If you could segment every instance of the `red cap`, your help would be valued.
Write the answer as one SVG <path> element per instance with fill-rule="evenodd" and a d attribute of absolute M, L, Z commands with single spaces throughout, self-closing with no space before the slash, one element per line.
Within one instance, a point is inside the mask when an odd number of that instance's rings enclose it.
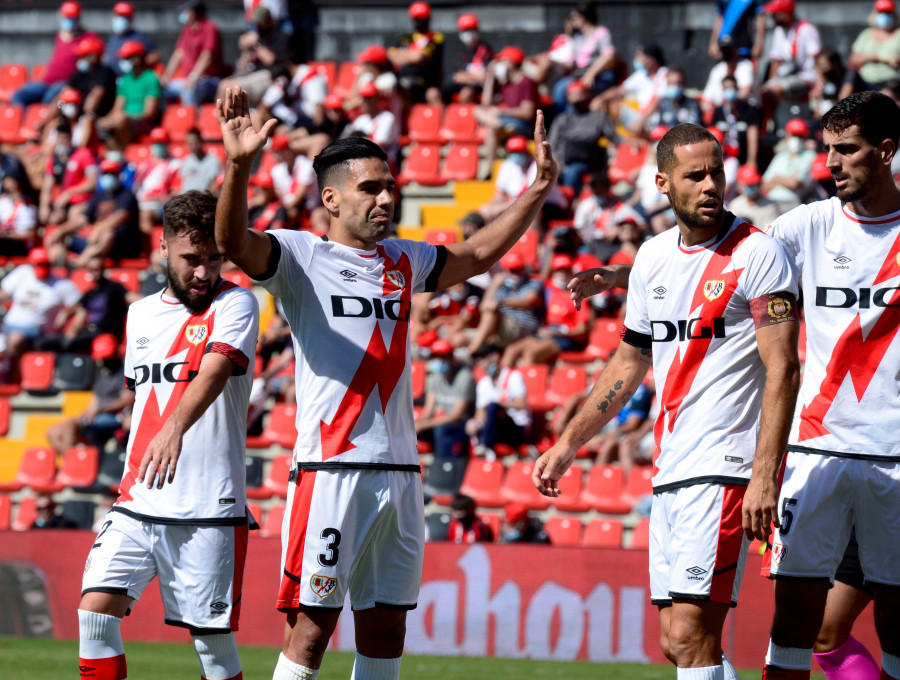
<path fill-rule="evenodd" d="M 566 92 L 581 91 L 588 92 L 590 88 L 582 81 L 579 79 L 573 79 L 566 87 Z"/>
<path fill-rule="evenodd" d="M 522 255 L 516 252 L 509 252 L 501 258 L 500 263 L 502 268 L 508 271 L 514 271 L 523 269 L 525 266 L 525 261 Z"/>
<path fill-rule="evenodd" d="M 386 64 L 389 60 L 387 49 L 380 45 L 370 45 L 357 55 L 357 63 L 363 63 Z"/>
<path fill-rule="evenodd" d="M 151 130 L 149 134 L 149 138 L 152 143 L 168 143 L 170 140 L 169 135 L 166 129 L 161 127 L 156 127 Z"/>
<path fill-rule="evenodd" d="M 289 142 L 288 138 L 284 135 L 275 135 L 271 137 L 271 151 L 277 151 L 284 150 L 289 148 Z"/>
<path fill-rule="evenodd" d="M 525 519 L 528 517 L 528 510 L 526 505 L 522 503 L 510 503 L 505 506 L 505 518 L 507 523 L 515 523 Z"/>
<path fill-rule="evenodd" d="M 571 255 L 563 253 L 559 253 L 554 255 L 551 261 L 551 271 L 556 271 L 562 269 L 572 269 L 576 260 Z"/>
<path fill-rule="evenodd" d="M 86 36 L 78 42 L 74 49 L 75 54 L 80 57 L 92 54 L 101 55 L 104 50 L 104 43 L 100 38 L 90 35 Z"/>
<path fill-rule="evenodd" d="M 466 13 L 459 16 L 457 23 L 458 31 L 477 30 L 478 28 L 478 19 L 476 15 L 470 13 Z"/>
<path fill-rule="evenodd" d="M 50 265 L 50 260 L 48 254 L 45 248 L 41 247 L 37 247 L 30 250 L 27 256 L 27 262 L 32 265 Z"/>
<path fill-rule="evenodd" d="M 763 12 L 771 14 L 778 13 L 783 13 L 793 15 L 794 13 L 794 0 L 773 0 L 763 6 Z"/>
<path fill-rule="evenodd" d="M 495 57 L 496 60 L 508 60 L 519 66 L 523 64 L 525 57 L 524 52 L 519 48 L 515 46 L 505 46 Z"/>
<path fill-rule="evenodd" d="M 422 332 L 417 338 L 416 343 L 419 347 L 427 348 L 434 344 L 438 337 L 437 331 L 433 329 Z"/>
<path fill-rule="evenodd" d="M 74 104 L 80 105 L 83 101 L 83 97 L 80 91 L 73 88 L 66 87 L 60 95 L 59 103 Z"/>
<path fill-rule="evenodd" d="M 146 54 L 146 48 L 142 42 L 135 40 L 129 40 L 124 43 L 117 53 L 117 57 L 124 58 L 129 58 L 138 55 L 142 55 Z"/>
<path fill-rule="evenodd" d="M 650 131 L 649 136 L 650 141 L 659 141 L 669 130 L 669 128 L 663 125 L 657 125 Z"/>
<path fill-rule="evenodd" d="M 432 356 L 445 356 L 453 354 L 453 346 L 448 340 L 438 339 L 433 342 L 430 347 Z"/>
<path fill-rule="evenodd" d="M 370 98 L 377 97 L 379 93 L 377 88 L 373 82 L 368 82 L 361 85 L 358 90 L 358 94 L 364 98 Z"/>
<path fill-rule="evenodd" d="M 795 118 L 788 121 L 785 126 L 785 132 L 790 135 L 807 138 L 809 134 L 809 124 L 804 120 L 799 118 Z"/>
<path fill-rule="evenodd" d="M 409 16 L 413 19 L 427 19 L 430 17 L 431 9 L 430 4 L 420 1 L 412 3 L 409 8 Z"/>
<path fill-rule="evenodd" d="M 274 184 L 271 174 L 266 171 L 260 171 L 251 177 L 251 183 L 255 186 L 262 188 L 273 188 Z"/>
<path fill-rule="evenodd" d="M 812 179 L 819 181 L 831 179 L 832 175 L 830 170 L 827 166 L 827 161 L 828 155 L 825 151 L 816 155 L 811 168 L 811 175 Z"/>
<path fill-rule="evenodd" d="M 132 18 L 134 13 L 134 9 L 132 5 L 128 2 L 117 2 L 113 8 L 113 13 L 117 15 L 123 16 L 128 18 Z"/>
<path fill-rule="evenodd" d="M 111 333 L 103 333 L 94 338 L 91 345 L 91 355 L 94 360 L 104 360 L 112 357 L 116 355 L 118 348 L 118 342 L 115 336 Z"/>
<path fill-rule="evenodd" d="M 737 174 L 737 182 L 746 186 L 760 184 L 762 180 L 762 178 L 756 167 L 751 165 L 744 165 L 739 168 Z"/>
<path fill-rule="evenodd" d="M 333 93 L 329 93 L 326 97 L 324 101 L 324 109 L 336 109 L 338 110 L 343 108 L 343 102 L 342 98 L 338 95 Z"/>
<path fill-rule="evenodd" d="M 60 13 L 63 17 L 76 19 L 80 18 L 81 10 L 80 3 L 73 0 L 70 0 L 63 3 L 60 8 Z"/>
<path fill-rule="evenodd" d="M 99 167 L 101 173 L 106 173 L 117 174 L 121 172 L 122 168 L 121 164 L 119 161 L 107 158 L 100 162 Z"/>
<path fill-rule="evenodd" d="M 717 127 L 707 127 L 707 129 L 717 141 L 721 145 L 724 141 L 725 137 L 723 131 Z"/>
<path fill-rule="evenodd" d="M 894 0 L 876 0 L 874 7 L 875 11 L 879 13 L 894 13 L 896 8 Z"/>
<path fill-rule="evenodd" d="M 527 152 L 527 139 L 523 136 L 517 135 L 512 137 L 510 137 L 506 142 L 505 147 L 508 153 L 516 153 Z"/>

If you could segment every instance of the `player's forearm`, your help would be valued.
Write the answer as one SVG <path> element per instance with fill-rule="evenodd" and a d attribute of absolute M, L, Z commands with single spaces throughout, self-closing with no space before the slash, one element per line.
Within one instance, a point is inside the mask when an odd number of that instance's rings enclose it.
<path fill-rule="evenodd" d="M 217 204 L 215 227 L 215 237 L 217 246 L 222 254 L 240 265 L 239 255 L 247 249 L 249 238 L 247 193 L 250 174 L 250 162 L 240 163 L 228 160 L 225 166 L 225 177 Z"/>
<path fill-rule="evenodd" d="M 182 436 L 195 423 L 222 392 L 231 374 L 230 360 L 222 355 L 215 356 L 211 354 L 206 357 L 211 358 L 214 364 L 204 371 L 202 365 L 200 371 L 185 391 L 178 405 L 166 423 L 175 432 Z"/>
<path fill-rule="evenodd" d="M 775 361 L 769 361 L 766 367 L 766 380 L 764 388 L 759 435 L 753 469 L 753 475 L 764 479 L 776 481 L 786 447 L 800 384 L 800 366 L 795 353 L 787 352 Z"/>

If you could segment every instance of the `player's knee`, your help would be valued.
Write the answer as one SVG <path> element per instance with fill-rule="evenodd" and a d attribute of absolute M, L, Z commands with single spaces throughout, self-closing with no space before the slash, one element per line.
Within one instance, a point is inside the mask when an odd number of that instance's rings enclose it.
<path fill-rule="evenodd" d="M 365 656 L 379 658 L 394 658 L 402 655 L 406 630 L 405 618 L 389 620 L 385 618 L 380 625 L 357 626 L 357 650 Z"/>
<path fill-rule="evenodd" d="M 672 654 L 669 643 L 668 635 L 665 632 L 660 635 L 659 641 L 660 647 L 664 656 L 671 662 L 674 664 L 676 663 L 676 659 Z"/>
<path fill-rule="evenodd" d="M 203 677 L 207 680 L 233 680 L 241 677 L 241 668 L 235 639 L 233 633 L 226 634 L 206 635 L 192 635 L 194 646 L 200 662 Z"/>
<path fill-rule="evenodd" d="M 681 621 L 674 618 L 670 626 L 667 642 L 669 651 L 667 657 L 680 667 L 696 665 L 697 661 L 713 656 L 717 642 L 714 635 L 692 621 Z"/>

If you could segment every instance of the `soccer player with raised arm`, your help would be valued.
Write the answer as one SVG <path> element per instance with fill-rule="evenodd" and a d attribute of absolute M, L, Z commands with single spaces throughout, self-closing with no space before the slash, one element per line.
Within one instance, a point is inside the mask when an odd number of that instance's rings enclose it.
<path fill-rule="evenodd" d="M 415 607 L 421 579 L 424 539 L 422 489 L 414 425 L 408 337 L 411 294 L 445 288 L 485 271 L 513 246 L 535 217 L 554 184 L 558 173 L 539 112 L 535 127 L 537 175 L 533 184 L 497 219 L 464 242 L 443 247 L 387 237 L 394 218 L 394 183 L 383 148 L 365 138 L 348 138 L 331 143 L 314 159 L 319 191 L 330 222 L 327 238 L 289 230 L 260 232 L 247 229 L 247 188 L 252 162 L 264 144 L 275 121 L 253 128 L 247 95 L 238 88 L 216 104 L 228 161 L 216 221 L 216 238 L 221 251 L 282 302 L 296 348 L 297 440 L 284 526 L 282 572 L 276 606 L 287 614 L 284 644 L 274 674 L 275 680 L 309 680 L 318 677 L 321 661 L 348 593 L 354 616 L 357 651 L 353 674 L 354 680 L 398 679 L 408 610 Z"/>
<path fill-rule="evenodd" d="M 166 202 L 161 253 L 167 262 L 168 287 L 131 305 L 126 322 L 125 385 L 136 392 L 125 470 L 116 503 L 106 517 L 87 559 L 79 608 L 81 679 L 122 680 L 127 674 L 120 624 L 152 579 L 158 577 L 166 624 L 185 628 L 191 633 L 204 680 L 241 680 L 242 674 L 233 632 L 237 630 L 248 533 L 245 475 L 246 424 L 259 315 L 254 294 L 219 277 L 223 259 L 214 239 L 216 197 L 209 192 L 189 191 Z"/>
<path fill-rule="evenodd" d="M 678 679 L 717 680 L 737 676 L 724 657 L 720 638 L 728 609 L 736 605 L 750 539 L 742 529 L 742 515 L 754 527 L 767 524 L 776 515 L 778 467 L 784 450 L 799 381 L 796 271 L 779 243 L 723 209 L 725 177 L 721 147 L 708 131 L 697 125 L 679 124 L 659 141 L 657 188 L 670 199 L 678 225 L 641 246 L 631 271 L 622 340 L 612 360 L 602 371 L 583 409 L 572 419 L 557 443 L 534 464 L 533 481 L 540 492 L 551 497 L 559 495 L 558 481 L 573 462 L 577 450 L 615 416 L 629 400 L 652 364 L 661 411 L 654 428 L 657 446 L 650 527 L 650 600 L 659 607 L 662 651 L 676 665 Z"/>

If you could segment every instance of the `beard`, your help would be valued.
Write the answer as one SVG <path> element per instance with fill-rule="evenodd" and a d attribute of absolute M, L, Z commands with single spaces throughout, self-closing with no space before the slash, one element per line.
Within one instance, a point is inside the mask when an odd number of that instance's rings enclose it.
<path fill-rule="evenodd" d="M 675 214 L 684 224 L 688 228 L 692 230 L 698 230 L 707 229 L 721 225 L 724 213 L 724 206 L 720 203 L 717 211 L 712 215 L 702 215 L 698 212 L 693 210 L 686 202 L 676 198 L 674 195 L 670 197 L 670 203 Z"/>
<path fill-rule="evenodd" d="M 860 185 L 854 186 L 847 185 L 836 191 L 835 194 L 843 203 L 849 203 L 857 201 L 865 197 L 866 193 L 867 193 L 864 187 Z"/>
<path fill-rule="evenodd" d="M 202 294 L 196 294 L 190 291 L 188 287 L 177 281 L 171 270 L 171 266 L 167 266 L 167 277 L 169 285 L 178 301 L 182 303 L 193 315 L 203 311 L 208 308 L 215 296 L 217 287 L 215 283 L 211 284 L 206 292 Z"/>

